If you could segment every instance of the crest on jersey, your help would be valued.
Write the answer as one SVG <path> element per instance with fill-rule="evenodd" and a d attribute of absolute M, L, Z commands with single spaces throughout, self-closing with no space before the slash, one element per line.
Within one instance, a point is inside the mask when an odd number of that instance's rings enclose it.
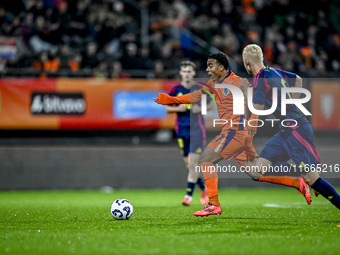
<path fill-rule="evenodd" d="M 328 93 L 323 93 L 325 94 L 322 94 L 320 99 L 321 103 L 321 110 L 326 119 L 329 120 L 331 117 L 332 113 L 334 109 L 334 99 L 333 95 L 332 95 Z"/>
<path fill-rule="evenodd" d="M 223 88 L 223 93 L 226 97 L 229 93 L 229 89 L 227 88 Z"/>

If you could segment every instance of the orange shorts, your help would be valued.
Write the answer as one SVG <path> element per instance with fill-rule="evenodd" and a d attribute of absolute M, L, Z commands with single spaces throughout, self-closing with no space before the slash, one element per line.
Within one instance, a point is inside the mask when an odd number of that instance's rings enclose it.
<path fill-rule="evenodd" d="M 252 142 L 252 137 L 248 136 L 248 131 L 240 130 L 226 130 L 228 131 L 223 131 L 210 142 L 207 146 L 225 159 L 230 160 L 234 158 L 238 165 L 242 166 L 244 161 L 250 160 L 258 156 L 256 152 Z"/>

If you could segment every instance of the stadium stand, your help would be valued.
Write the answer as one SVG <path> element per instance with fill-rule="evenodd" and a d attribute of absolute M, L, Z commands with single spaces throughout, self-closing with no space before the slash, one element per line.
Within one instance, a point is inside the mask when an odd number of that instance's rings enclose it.
<path fill-rule="evenodd" d="M 299 73 L 309 77 L 332 77 L 340 75 L 340 14 L 339 1 L 315 0 L 313 4 L 306 0 L 299 1 L 287 0 L 245 0 L 241 1 L 225 0 L 210 1 L 178 0 L 159 1 L 155 0 L 143 0 L 139 1 L 127 0 L 10 0 L 0 4 L 0 77 L 60 77 L 89 77 L 174 78 L 177 73 L 178 64 L 183 57 L 195 61 L 200 70 L 204 72 L 207 55 L 213 51 L 220 50 L 228 54 L 233 61 L 232 66 L 235 72 L 243 73 L 241 54 L 243 46 L 249 43 L 259 44 L 264 49 L 265 61 L 268 65 Z"/>

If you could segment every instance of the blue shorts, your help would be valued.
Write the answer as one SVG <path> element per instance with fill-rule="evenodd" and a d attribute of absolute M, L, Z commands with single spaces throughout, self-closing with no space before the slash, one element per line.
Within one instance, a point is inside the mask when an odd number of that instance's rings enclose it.
<path fill-rule="evenodd" d="M 187 157 L 189 153 L 198 153 L 198 154 L 202 153 L 203 150 L 205 146 L 205 136 L 204 138 L 202 134 L 196 134 L 198 135 L 190 136 L 177 136 L 178 145 L 181 151 L 183 157 Z"/>
<path fill-rule="evenodd" d="M 320 163 L 320 157 L 318 152 L 314 144 L 313 130 L 310 123 L 306 123 L 301 126 L 282 130 L 281 130 L 272 138 L 269 140 L 261 152 L 260 157 L 264 158 L 270 161 L 274 164 L 278 162 L 285 161 L 292 159 L 297 166 L 302 168 L 306 165 L 310 167 L 310 166 L 315 165 Z"/>

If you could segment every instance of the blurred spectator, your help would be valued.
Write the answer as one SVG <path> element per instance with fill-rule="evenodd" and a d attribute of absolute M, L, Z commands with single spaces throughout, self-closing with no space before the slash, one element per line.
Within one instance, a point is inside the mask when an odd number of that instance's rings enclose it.
<path fill-rule="evenodd" d="M 159 30 L 157 30 L 153 32 L 150 37 L 150 44 L 151 54 L 150 54 L 153 59 L 157 59 L 161 55 L 163 44 L 164 38 L 164 34 Z"/>
<path fill-rule="evenodd" d="M 117 61 L 114 61 L 112 67 L 112 71 L 109 75 L 109 78 L 129 78 L 130 76 L 129 74 L 122 69 L 122 65 L 121 62 Z"/>
<path fill-rule="evenodd" d="M 78 53 L 79 54 L 75 54 L 74 57 L 70 60 L 69 64 L 71 69 L 74 73 L 78 71 L 79 71 L 81 65 L 82 59 L 82 55 Z"/>
<path fill-rule="evenodd" d="M 96 78 L 102 79 L 104 78 L 108 78 L 109 74 L 108 73 L 108 67 L 106 62 L 102 61 L 103 62 L 100 62 L 98 66 L 94 68 L 93 72 L 93 76 Z"/>
<path fill-rule="evenodd" d="M 49 30 L 49 25 L 46 21 L 45 17 L 40 15 L 36 17 L 31 36 L 30 34 L 29 44 L 35 53 L 40 53 L 41 51 L 45 51 L 51 49 L 56 49 L 56 42 L 60 40 L 54 37 L 57 35 L 53 33 L 53 29 Z"/>
<path fill-rule="evenodd" d="M 60 46 L 58 53 L 60 64 L 59 70 L 58 74 L 62 76 L 72 76 L 79 71 L 81 60 L 82 59 L 80 54 L 71 54 L 69 46 L 66 44 L 64 44 Z"/>
<path fill-rule="evenodd" d="M 66 69 L 66 70 L 70 69 L 70 53 L 69 48 L 67 44 L 64 44 L 60 46 L 58 54 L 60 61 L 60 69 Z"/>
<path fill-rule="evenodd" d="M 56 59 L 60 59 L 60 69 L 74 70 L 77 75 L 89 75 L 95 69 L 101 72 L 105 69 L 109 76 L 117 76 L 113 70 L 115 65 L 122 64 L 124 71 L 136 78 L 141 72 L 149 76 L 147 69 L 159 73 L 154 76 L 162 76 L 158 70 L 165 69 L 167 74 L 177 69 L 176 65 L 181 58 L 185 57 L 195 61 L 204 69 L 207 55 L 216 48 L 228 54 L 238 66 L 239 70 L 243 70 L 241 55 L 244 45 L 254 42 L 260 44 L 264 50 L 264 57 L 268 64 L 297 72 L 304 72 L 308 75 L 325 75 L 329 72 L 338 72 L 340 55 L 340 34 L 339 5 L 335 1 L 315 0 L 312 5 L 309 1 L 236 0 L 197 1 L 171 0 L 165 1 L 145 0 L 137 1 L 137 6 L 130 5 L 129 1 L 113 0 L 12 0 L 3 2 L 0 7 L 0 36 L 17 38 L 18 56 L 1 62 L 2 70 L 31 66 L 33 61 L 37 64 L 45 55 L 46 51 L 55 52 L 59 49 Z M 142 9 L 148 10 L 148 24 L 144 24 Z M 61 71 L 53 74 L 64 75 Z M 86 68 L 85 73 L 78 70 Z M 145 70 L 137 72 L 130 70 Z"/>
<path fill-rule="evenodd" d="M 112 71 L 113 62 L 117 59 L 119 59 L 120 55 L 117 51 L 118 50 L 117 47 L 119 46 L 114 44 L 116 43 L 108 43 L 110 44 L 106 44 L 102 50 L 98 55 L 98 57 L 101 62 L 105 62 L 107 66 L 107 68 L 109 72 Z M 115 52 L 116 54 L 114 55 L 113 53 Z"/>
<path fill-rule="evenodd" d="M 82 57 L 81 68 L 89 69 L 93 69 L 98 66 L 99 62 L 99 61 L 97 53 L 98 47 L 96 42 L 88 42 L 86 46 L 86 49 Z"/>
<path fill-rule="evenodd" d="M 333 60 L 332 63 L 332 70 L 336 72 L 339 72 L 340 70 L 340 62 L 337 60 Z"/>
<path fill-rule="evenodd" d="M 27 45 L 29 39 L 32 34 L 32 33 L 34 26 L 34 18 L 33 13 L 26 13 L 23 19 L 23 21 L 19 27 L 21 29 L 21 33 L 24 41 Z"/>
<path fill-rule="evenodd" d="M 238 53 L 240 48 L 240 45 L 237 38 L 235 34 L 232 30 L 229 24 L 223 24 L 222 27 L 222 33 L 224 44 L 224 52 L 231 57 Z"/>
<path fill-rule="evenodd" d="M 75 34 L 80 36 L 83 37 L 87 36 L 89 33 L 89 28 L 87 23 L 88 5 L 85 3 L 89 1 L 82 0 L 78 0 L 80 1 L 77 1 L 76 10 L 72 16 L 72 18 L 69 23 L 69 27 L 68 30 L 70 34 L 71 35 L 75 35 Z"/>
<path fill-rule="evenodd" d="M 7 67 L 6 68 L 7 62 L 7 60 L 3 58 L 0 57 L 0 77 L 2 77 L 6 75 Z"/>
<path fill-rule="evenodd" d="M 59 56 L 57 56 L 51 51 L 49 51 L 48 54 L 48 58 L 46 62 L 44 64 L 44 70 L 48 71 L 46 72 L 54 73 L 58 71 L 60 67 L 60 61 Z"/>
<path fill-rule="evenodd" d="M 167 78 L 165 74 L 165 71 L 163 62 L 160 60 L 156 60 L 154 64 L 154 70 L 155 78 Z"/>
<path fill-rule="evenodd" d="M 177 63 L 179 62 L 178 59 L 175 58 L 174 50 L 175 51 L 174 45 L 175 46 L 173 41 L 169 40 L 167 40 L 163 45 L 161 51 L 161 55 L 163 63 L 163 65 L 166 70 L 170 70 L 175 68 Z"/>
<path fill-rule="evenodd" d="M 186 20 L 190 15 L 190 11 L 187 5 L 181 0 L 174 0 L 172 4 L 172 6 L 176 13 L 176 19 L 181 20 Z"/>
<path fill-rule="evenodd" d="M 48 51 L 44 51 L 40 54 L 39 59 L 38 59 L 34 61 L 32 67 L 39 72 L 39 77 L 45 77 L 50 73 L 54 73 L 58 71 L 60 66 L 59 58 L 54 55 L 51 51 L 47 52 Z"/>
<path fill-rule="evenodd" d="M 143 45 L 140 49 L 141 65 L 140 69 L 152 70 L 154 65 L 154 62 L 150 56 L 150 51 L 148 47 L 144 46 Z"/>
<path fill-rule="evenodd" d="M 138 48 L 136 44 L 132 43 L 128 43 L 125 48 L 125 50 L 126 54 L 122 57 L 121 61 L 122 63 L 123 69 L 142 69 L 143 67 L 143 59 L 139 56 L 138 55 Z"/>
<path fill-rule="evenodd" d="M 34 3 L 30 3 L 29 6 L 30 10 L 28 11 L 32 12 L 35 17 L 39 16 L 43 16 L 45 13 L 46 8 L 44 6 L 43 0 L 34 0 L 36 1 L 31 1 Z"/>

